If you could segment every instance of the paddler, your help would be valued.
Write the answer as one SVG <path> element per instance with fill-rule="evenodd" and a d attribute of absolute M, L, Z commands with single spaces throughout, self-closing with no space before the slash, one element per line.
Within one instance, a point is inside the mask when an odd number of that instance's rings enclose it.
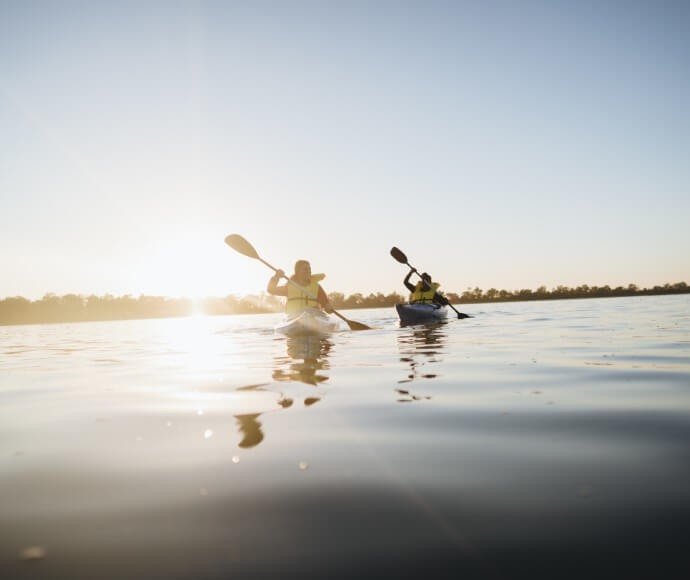
<path fill-rule="evenodd" d="M 447 298 L 437 291 L 441 284 L 432 281 L 431 276 L 425 272 L 421 274 L 421 280 L 414 285 L 408 281 L 415 270 L 410 270 L 404 280 L 404 284 L 411 293 L 408 301 L 412 304 L 420 304 L 424 303 L 433 304 L 446 305 L 449 303 Z"/>
<path fill-rule="evenodd" d="M 275 275 L 268 281 L 267 292 L 274 295 L 287 297 L 286 310 L 288 314 L 304 308 L 322 308 L 329 313 L 333 311 L 332 307 L 325 292 L 319 283 L 324 278 L 325 274 L 312 274 L 310 263 L 305 260 L 299 260 L 295 263 L 293 275 L 289 279 L 301 288 L 299 288 L 289 282 L 282 286 L 278 286 L 279 280 L 285 276 L 284 270 L 277 270 Z"/>

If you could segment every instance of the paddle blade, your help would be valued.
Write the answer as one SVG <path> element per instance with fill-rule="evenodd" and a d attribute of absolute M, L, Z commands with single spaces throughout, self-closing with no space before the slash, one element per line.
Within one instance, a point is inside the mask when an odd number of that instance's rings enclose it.
<path fill-rule="evenodd" d="M 354 331 L 365 330 L 369 330 L 372 328 L 362 323 L 350 320 L 346 320 L 347 323 L 350 329 Z"/>
<path fill-rule="evenodd" d="M 239 253 L 240 253 L 251 258 L 257 259 L 259 258 L 258 254 L 251 244 L 243 237 L 237 234 L 229 234 L 224 240 L 226 244 Z"/>
<path fill-rule="evenodd" d="M 346 323 L 351 330 L 369 330 L 372 328 L 364 324 L 350 320 L 337 311 L 333 309 L 332 313 L 338 317 Z"/>
<path fill-rule="evenodd" d="M 392 247 L 390 251 L 391 256 L 400 263 L 407 264 L 407 258 L 405 254 L 399 249 L 396 247 Z"/>

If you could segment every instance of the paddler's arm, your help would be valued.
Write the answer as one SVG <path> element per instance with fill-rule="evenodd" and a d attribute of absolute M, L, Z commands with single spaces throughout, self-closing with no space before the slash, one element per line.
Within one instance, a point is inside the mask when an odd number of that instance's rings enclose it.
<path fill-rule="evenodd" d="M 410 270 L 404 280 L 404 284 L 406 287 L 410 292 L 414 292 L 415 290 L 415 286 L 410 283 L 409 280 L 414 271 Z"/>
<path fill-rule="evenodd" d="M 269 281 L 267 287 L 267 292 L 270 294 L 280 296 L 287 296 L 287 285 L 282 286 L 278 288 L 278 281 L 285 275 L 283 270 L 278 270 L 275 274 Z"/>
<path fill-rule="evenodd" d="M 449 301 L 443 294 L 436 292 L 433 299 L 434 302 L 441 305 L 448 305 Z"/>
<path fill-rule="evenodd" d="M 318 293 L 318 300 L 319 304 L 323 307 L 326 312 L 331 313 L 333 309 L 323 288 L 319 284 Z"/>

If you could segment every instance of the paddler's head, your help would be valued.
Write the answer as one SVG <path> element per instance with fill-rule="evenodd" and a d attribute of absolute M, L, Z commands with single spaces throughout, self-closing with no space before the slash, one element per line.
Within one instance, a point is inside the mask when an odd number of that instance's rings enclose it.
<path fill-rule="evenodd" d="M 305 260 L 298 260 L 295 264 L 294 268 L 294 272 L 293 279 L 299 284 L 305 285 L 310 283 L 311 279 L 311 267 L 309 262 Z"/>
<path fill-rule="evenodd" d="M 431 287 L 432 279 L 430 275 L 425 272 L 421 274 L 422 281 L 424 285 L 427 289 Z"/>

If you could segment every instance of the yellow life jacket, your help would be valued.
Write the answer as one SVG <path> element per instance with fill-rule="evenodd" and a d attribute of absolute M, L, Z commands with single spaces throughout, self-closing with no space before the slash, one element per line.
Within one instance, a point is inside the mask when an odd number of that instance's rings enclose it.
<path fill-rule="evenodd" d="M 303 290 L 296 287 L 292 284 L 288 282 L 287 289 L 286 313 L 291 313 L 307 307 L 318 308 L 319 304 L 317 299 L 319 290 L 319 282 L 325 278 L 325 274 L 312 274 L 310 284 L 302 286 Z"/>
<path fill-rule="evenodd" d="M 421 280 L 416 284 L 414 292 L 411 293 L 409 299 L 410 303 L 433 303 L 433 299 L 436 292 L 440 285 L 439 283 L 431 282 L 431 289 L 427 291 L 423 291 L 424 284 Z"/>

